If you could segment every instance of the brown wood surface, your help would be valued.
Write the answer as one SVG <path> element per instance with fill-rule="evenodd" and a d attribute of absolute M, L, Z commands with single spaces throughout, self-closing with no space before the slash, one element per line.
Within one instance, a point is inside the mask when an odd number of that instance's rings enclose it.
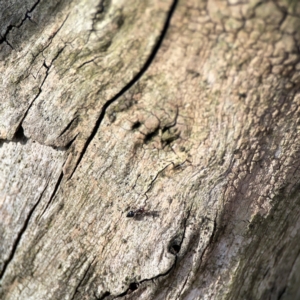
<path fill-rule="evenodd" d="M 233 299 L 300 299 L 300 184 L 300 144 L 299 140 L 300 108 L 300 4 L 297 0 L 250 1 L 226 0 L 155 0 L 151 1 L 117 0 L 36 0 L 9 0 L 0 2 L 0 226 L 0 299 L 160 299 Z"/>

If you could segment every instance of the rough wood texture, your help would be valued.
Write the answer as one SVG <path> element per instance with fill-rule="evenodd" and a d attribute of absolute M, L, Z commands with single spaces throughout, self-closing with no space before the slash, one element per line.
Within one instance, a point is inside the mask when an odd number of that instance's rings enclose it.
<path fill-rule="evenodd" d="M 300 3 L 291 0 L 265 1 L 218 1 L 212 0 L 160 1 L 107 0 L 99 1 L 11 1 L 0 2 L 1 101 L 0 106 L 0 181 L 1 187 L 0 210 L 0 251 L 1 299 L 270 299 L 299 299 L 300 244 L 299 149 L 300 95 Z M 126 218 L 127 212 L 139 210 L 144 212 L 131 218 Z"/>

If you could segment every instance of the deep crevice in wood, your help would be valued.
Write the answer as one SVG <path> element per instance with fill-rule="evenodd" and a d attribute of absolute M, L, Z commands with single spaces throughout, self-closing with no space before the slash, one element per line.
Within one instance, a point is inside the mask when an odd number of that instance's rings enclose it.
<path fill-rule="evenodd" d="M 48 208 L 50 205 L 55 196 L 62 181 L 63 177 L 63 170 L 60 175 L 53 191 L 47 204 L 45 208 L 41 214 L 41 215 L 40 219 L 42 216 Z"/>
<path fill-rule="evenodd" d="M 68 179 L 71 179 L 76 170 L 80 163 L 89 145 L 95 136 L 98 130 L 105 115 L 106 111 L 110 105 L 126 92 L 138 81 L 151 65 L 157 53 L 160 48 L 167 31 L 172 17 L 178 2 L 178 0 L 174 0 L 167 16 L 166 21 L 157 42 L 154 47 L 150 55 L 144 65 L 141 69 L 128 84 L 121 89 L 114 97 L 106 102 L 103 106 L 101 110 L 100 114 L 94 127 L 90 135 L 87 139 L 85 143 L 78 159 L 75 165 L 74 169 Z"/>
<path fill-rule="evenodd" d="M 29 212 L 27 217 L 21 229 L 18 234 L 16 239 L 13 244 L 11 252 L 8 258 L 4 263 L 3 268 L 1 271 L 0 276 L 0 280 L 2 279 L 9 264 L 12 261 L 15 254 L 18 246 L 23 235 L 27 229 L 29 222 L 36 208 L 40 202 L 48 186 L 48 183 L 47 183 L 39 198 Z"/>

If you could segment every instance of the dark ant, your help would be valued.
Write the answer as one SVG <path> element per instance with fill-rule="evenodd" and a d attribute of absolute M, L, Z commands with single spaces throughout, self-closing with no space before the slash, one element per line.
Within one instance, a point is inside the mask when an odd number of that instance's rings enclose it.
<path fill-rule="evenodd" d="M 141 220 L 143 217 L 148 216 L 152 216 L 154 218 L 159 216 L 158 212 L 156 211 L 148 211 L 150 210 L 143 208 L 145 207 L 142 207 L 135 210 L 132 210 L 127 213 L 126 217 L 131 218 L 138 220 Z"/>
<path fill-rule="evenodd" d="M 145 215 L 147 214 L 147 210 L 144 209 L 144 208 L 140 208 L 138 209 L 133 211 L 129 211 L 126 216 L 126 217 L 131 218 L 133 218 Z"/>

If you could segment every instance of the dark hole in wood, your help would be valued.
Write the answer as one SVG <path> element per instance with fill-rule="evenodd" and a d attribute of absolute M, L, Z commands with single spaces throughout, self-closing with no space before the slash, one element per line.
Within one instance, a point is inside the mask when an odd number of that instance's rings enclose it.
<path fill-rule="evenodd" d="M 15 138 L 18 140 L 24 138 L 24 131 L 22 126 L 19 126 L 19 127 L 15 133 Z"/>
<path fill-rule="evenodd" d="M 175 255 L 179 253 L 180 249 L 180 245 L 176 244 L 172 244 L 169 249 L 169 252 Z"/>
<path fill-rule="evenodd" d="M 20 144 L 25 144 L 27 141 L 28 140 L 26 136 L 24 135 L 24 131 L 22 125 L 21 127 L 21 124 L 15 133 L 14 137 L 15 141 L 22 143 Z"/>
<path fill-rule="evenodd" d="M 181 234 L 177 234 L 179 235 L 173 237 L 169 242 L 168 246 L 168 250 L 171 254 L 176 255 L 180 252 L 182 240 L 182 238 Z"/>
<path fill-rule="evenodd" d="M 138 129 L 141 125 L 142 124 L 138 121 L 134 123 L 131 128 L 133 130 Z"/>
<path fill-rule="evenodd" d="M 153 138 L 157 135 L 159 130 L 158 129 L 158 128 L 152 132 L 149 133 L 145 135 L 144 142 L 147 143 L 151 141 L 152 139 Z"/>
<path fill-rule="evenodd" d="M 138 284 L 134 282 L 135 283 L 130 283 L 129 288 L 132 292 L 133 291 L 137 289 L 138 288 Z"/>

